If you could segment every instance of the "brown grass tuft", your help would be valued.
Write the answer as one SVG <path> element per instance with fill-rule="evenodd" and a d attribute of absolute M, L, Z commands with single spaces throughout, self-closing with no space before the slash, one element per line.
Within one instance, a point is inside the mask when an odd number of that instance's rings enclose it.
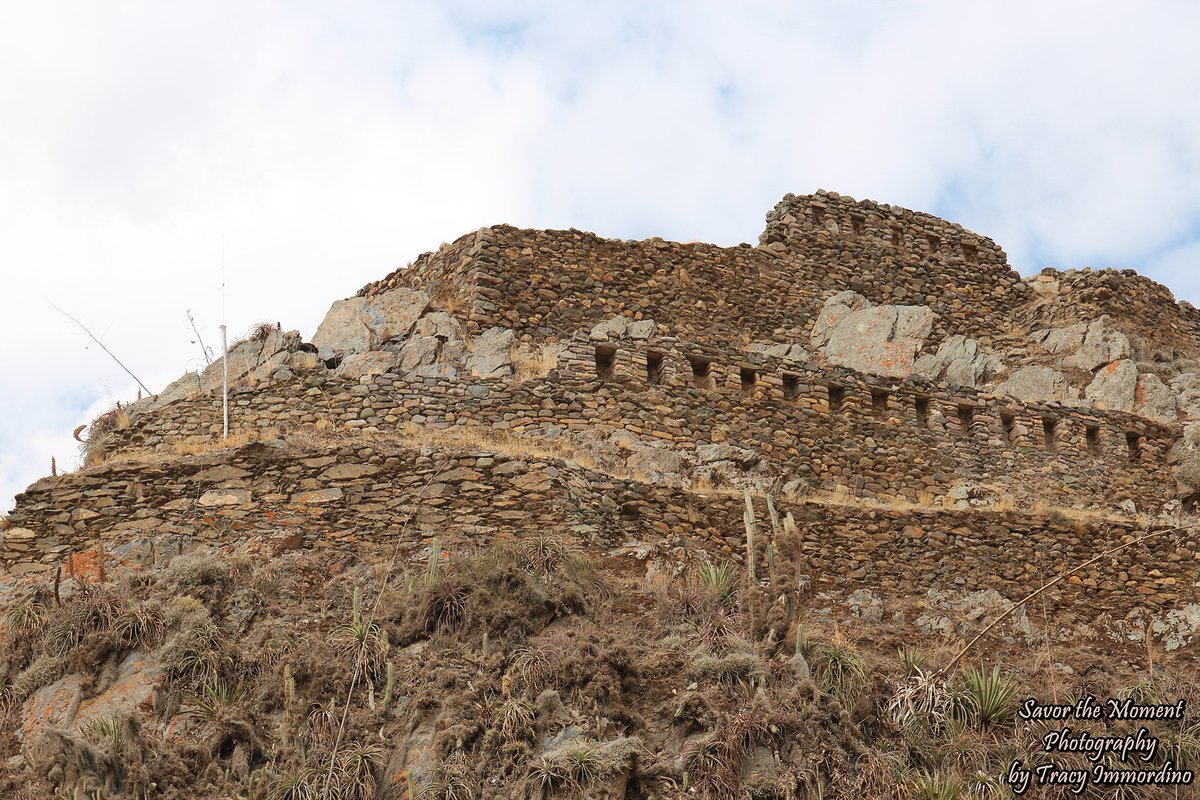
<path fill-rule="evenodd" d="M 559 357 L 566 348 L 563 344 L 556 342 L 548 342 L 535 346 L 530 346 L 523 343 L 515 349 L 512 356 L 513 366 L 518 380 L 528 380 L 544 377 L 557 368 Z"/>
<path fill-rule="evenodd" d="M 274 333 L 280 329 L 279 323 L 262 322 L 258 322 L 250 328 L 247 338 L 248 341 L 262 342 L 268 339 Z"/>

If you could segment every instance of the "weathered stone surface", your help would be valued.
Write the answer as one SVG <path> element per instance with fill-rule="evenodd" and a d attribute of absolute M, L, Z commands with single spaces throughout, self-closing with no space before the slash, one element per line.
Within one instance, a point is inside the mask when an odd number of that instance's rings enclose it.
<path fill-rule="evenodd" d="M 867 373 L 895 377 L 906 377 L 912 373 L 915 360 L 932 328 L 934 313 L 926 306 L 870 306 L 865 299 L 850 292 L 843 292 L 829 299 L 815 323 L 812 338 L 832 363 Z"/>
<path fill-rule="evenodd" d="M 1007 395 L 1024 402 L 1039 402 L 1056 401 L 1067 405 L 1077 403 L 1079 399 L 1079 391 L 1070 385 L 1063 374 L 1049 367 L 1035 366 L 1026 366 L 1013 371 L 1007 379 L 995 387 L 993 392 L 998 395 Z"/>
<path fill-rule="evenodd" d="M 380 347 L 393 338 L 407 336 L 428 306 L 429 296 L 422 291 L 400 287 L 369 296 L 358 296 L 334 302 L 312 339 L 322 358 L 366 352 Z"/>
<path fill-rule="evenodd" d="M 758 353 L 783 360 L 797 362 L 805 362 L 810 360 L 812 356 L 800 343 L 754 343 L 747 348 L 749 352 Z"/>
<path fill-rule="evenodd" d="M 600 323 L 594 326 L 590 333 L 590 338 L 594 341 L 604 341 L 625 336 L 628 331 L 630 322 L 625 316 L 616 316 Z"/>
<path fill-rule="evenodd" d="M 344 495 L 343 490 L 337 487 L 308 491 L 295 494 L 292 498 L 292 503 L 311 505 L 319 505 L 334 502 L 341 499 Z"/>
<path fill-rule="evenodd" d="M 200 496 L 198 504 L 203 507 L 214 507 L 240 505 L 249 503 L 252 495 L 248 489 L 219 489 L 209 490 Z"/>
<path fill-rule="evenodd" d="M 1098 407 L 1112 410 L 1125 411 L 1161 421 L 1172 421 L 1176 419 L 1175 406 L 1175 397 L 1155 374 L 1139 374 L 1136 364 L 1131 360 L 1125 359 L 1108 364 L 1099 370 L 1085 391 L 1085 396 Z"/>
<path fill-rule="evenodd" d="M 380 471 L 377 466 L 369 464 L 337 464 L 330 467 L 321 473 L 321 478 L 327 480 L 345 480 L 358 478 L 376 474 Z"/>
<path fill-rule="evenodd" d="M 956 386 L 979 387 L 991 382 L 1005 371 L 1005 366 L 998 358 L 982 349 L 975 340 L 959 335 L 952 335 L 941 343 L 936 353 L 920 356 L 915 363 L 912 371 L 932 380 Z"/>
<path fill-rule="evenodd" d="M 835 328 L 843 322 L 847 316 L 857 311 L 868 309 L 872 306 L 871 302 L 854 291 L 843 291 L 832 296 L 826 300 L 813 326 L 811 333 L 811 342 L 814 347 L 823 348 L 829 341 Z"/>
<path fill-rule="evenodd" d="M 1081 322 L 1059 328 L 1051 328 L 1034 332 L 1031 337 L 1050 353 L 1063 356 L 1062 364 L 1092 371 L 1110 363 L 1128 358 L 1133 351 L 1127 335 L 1115 328 L 1110 317 L 1103 316 L 1088 323 Z"/>
<path fill-rule="evenodd" d="M 474 340 L 471 356 L 467 359 L 466 368 L 472 374 L 481 378 L 489 378 L 506 377 L 512 374 L 512 349 L 514 341 L 514 335 L 511 329 L 503 328 L 492 328 L 485 331 Z"/>
<path fill-rule="evenodd" d="M 337 375 L 357 379 L 365 375 L 370 376 L 378 375 L 387 372 L 397 365 L 399 358 L 397 353 L 390 351 L 372 351 L 361 353 L 353 353 L 344 357 L 337 369 Z"/>
<path fill-rule="evenodd" d="M 1178 410 L 1188 419 L 1200 419 L 1200 373 L 1194 372 L 1185 372 L 1173 378 L 1170 384 L 1170 389 L 1176 396 Z"/>
<path fill-rule="evenodd" d="M 632 321 L 628 326 L 627 330 L 627 334 L 631 339 L 638 340 L 648 339 L 656 333 L 657 325 L 653 320 L 647 319 Z"/>

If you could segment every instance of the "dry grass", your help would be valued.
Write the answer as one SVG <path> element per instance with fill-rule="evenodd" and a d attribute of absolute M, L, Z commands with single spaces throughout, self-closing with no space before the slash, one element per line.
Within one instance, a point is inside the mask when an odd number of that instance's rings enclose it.
<path fill-rule="evenodd" d="M 548 342 L 535 346 L 530 346 L 523 343 L 515 349 L 512 355 L 512 361 L 516 377 L 520 380 L 528 380 L 544 377 L 557 368 L 559 357 L 566 348 L 564 344 L 556 342 Z"/>
<path fill-rule="evenodd" d="M 247 336 L 248 341 L 262 342 L 266 340 L 279 329 L 278 323 L 260 322 L 252 326 Z"/>
<path fill-rule="evenodd" d="M 0 531 L 5 531 L 11 529 L 13 526 L 13 524 L 6 514 L 0 517 Z"/>

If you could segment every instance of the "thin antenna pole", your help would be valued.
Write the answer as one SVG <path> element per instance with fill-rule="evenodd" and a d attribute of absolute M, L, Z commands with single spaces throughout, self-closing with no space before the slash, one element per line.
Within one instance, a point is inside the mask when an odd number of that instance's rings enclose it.
<path fill-rule="evenodd" d="M 221 242 L 221 331 L 223 356 L 223 439 L 227 439 L 229 434 L 228 378 L 228 347 L 227 343 L 225 311 L 225 246 L 224 235 L 222 235 Z"/>

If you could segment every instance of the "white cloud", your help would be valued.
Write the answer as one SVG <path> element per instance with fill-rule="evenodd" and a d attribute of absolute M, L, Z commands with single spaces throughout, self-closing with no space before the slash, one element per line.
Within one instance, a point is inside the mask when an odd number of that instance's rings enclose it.
<path fill-rule="evenodd" d="M 1191 39 L 1200 9 L 1188 3 L 967 4 L 963 3 L 524 3 L 301 5 L 283 3 L 89 6 L 28 5 L 9 9 L 0 36 L 0 257 L 4 314 L 0 318 L 0 503 L 48 469 L 49 455 L 73 459 L 70 430 L 114 398 L 129 399 L 133 382 L 47 304 L 51 300 L 79 316 L 155 388 L 199 360 L 184 311 L 191 308 L 215 344 L 222 235 L 228 264 L 227 314 L 232 332 L 269 318 L 310 335 L 329 303 L 445 241 L 483 225 L 502 222 L 534 227 L 578 227 L 621 238 L 650 235 L 731 243 L 756 240 L 766 210 L 784 193 L 826 188 L 942 214 L 996 239 L 1026 273 L 1044 265 L 1135 266 L 1197 299 L 1190 271 L 1199 238 L 1200 60 Z"/>

